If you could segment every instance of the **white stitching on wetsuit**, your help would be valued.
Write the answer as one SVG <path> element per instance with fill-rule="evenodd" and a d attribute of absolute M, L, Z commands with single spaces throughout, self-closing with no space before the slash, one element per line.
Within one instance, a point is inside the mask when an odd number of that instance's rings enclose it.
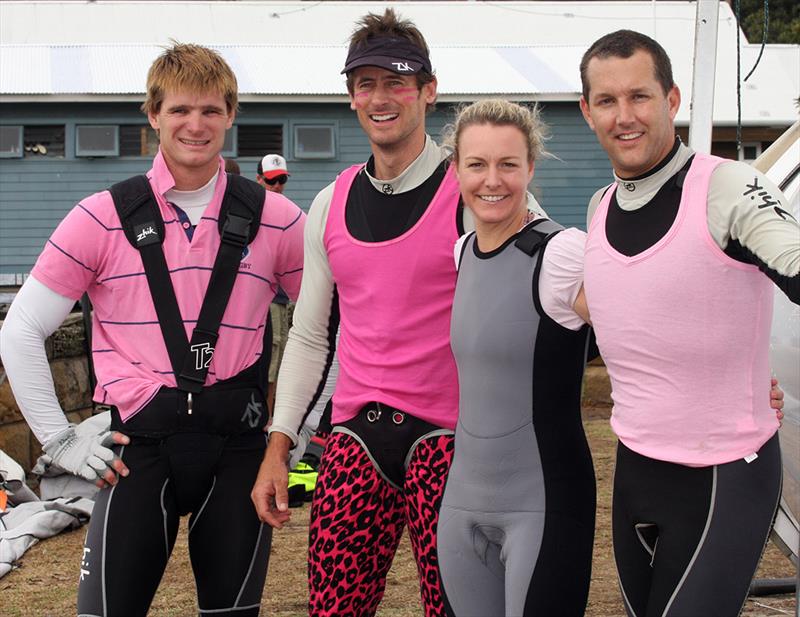
<path fill-rule="evenodd" d="M 717 487 L 718 466 L 714 464 L 713 469 L 711 497 L 709 501 L 709 509 L 704 530 L 693 555 L 688 565 L 665 607 L 662 616 L 665 617 L 683 585 L 696 560 L 708 534 L 714 511 L 716 499 Z"/>

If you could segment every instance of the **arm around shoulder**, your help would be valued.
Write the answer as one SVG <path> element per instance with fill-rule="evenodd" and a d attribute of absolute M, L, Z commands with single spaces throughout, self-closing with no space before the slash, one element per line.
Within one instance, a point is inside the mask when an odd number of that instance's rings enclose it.
<path fill-rule="evenodd" d="M 586 233 L 575 228 L 568 228 L 555 235 L 546 246 L 539 278 L 539 296 L 542 307 L 549 317 L 564 327 L 573 330 L 579 330 L 588 320 L 588 309 L 585 304 L 585 296 L 583 290 L 583 264 Z"/>

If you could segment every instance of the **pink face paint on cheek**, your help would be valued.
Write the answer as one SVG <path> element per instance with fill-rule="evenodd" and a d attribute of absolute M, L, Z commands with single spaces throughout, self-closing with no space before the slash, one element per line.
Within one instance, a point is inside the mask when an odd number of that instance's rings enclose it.
<path fill-rule="evenodd" d="M 394 93 L 400 97 L 403 104 L 409 105 L 415 103 L 419 96 L 419 91 L 417 88 L 409 87 L 402 87 L 395 90 L 394 89 Z"/>

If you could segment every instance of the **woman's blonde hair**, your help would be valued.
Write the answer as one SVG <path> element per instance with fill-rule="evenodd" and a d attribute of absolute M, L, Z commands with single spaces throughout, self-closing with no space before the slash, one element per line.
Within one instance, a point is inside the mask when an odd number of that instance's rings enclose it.
<path fill-rule="evenodd" d="M 454 122 L 446 127 L 444 133 L 445 143 L 452 148 L 454 160 L 458 161 L 459 155 L 459 140 L 465 129 L 470 126 L 477 125 L 514 126 L 521 132 L 526 142 L 528 154 L 528 160 L 532 162 L 547 154 L 544 148 L 544 142 L 549 136 L 549 130 L 546 124 L 541 121 L 539 111 L 536 106 L 526 106 L 503 99 L 486 99 L 459 107 Z"/>
<path fill-rule="evenodd" d="M 213 93 L 221 95 L 225 100 L 228 113 L 236 111 L 238 107 L 238 87 L 236 78 L 232 70 L 218 52 L 199 45 L 175 43 L 172 47 L 167 48 L 154 62 L 148 71 L 146 98 L 140 109 L 146 114 L 157 114 L 167 92 L 184 91 L 195 93 Z"/>

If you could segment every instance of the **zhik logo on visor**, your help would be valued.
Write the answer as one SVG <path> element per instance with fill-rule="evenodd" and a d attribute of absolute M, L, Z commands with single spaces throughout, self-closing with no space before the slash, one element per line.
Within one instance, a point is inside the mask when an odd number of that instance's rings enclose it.
<path fill-rule="evenodd" d="M 396 70 L 400 72 L 410 72 L 413 70 L 410 65 L 406 62 L 392 62 L 391 64 L 396 67 Z"/>
<path fill-rule="evenodd" d="M 134 226 L 134 231 L 136 238 L 136 243 L 137 247 L 144 246 L 160 242 L 160 238 L 156 227 L 154 223 L 150 222 Z"/>

